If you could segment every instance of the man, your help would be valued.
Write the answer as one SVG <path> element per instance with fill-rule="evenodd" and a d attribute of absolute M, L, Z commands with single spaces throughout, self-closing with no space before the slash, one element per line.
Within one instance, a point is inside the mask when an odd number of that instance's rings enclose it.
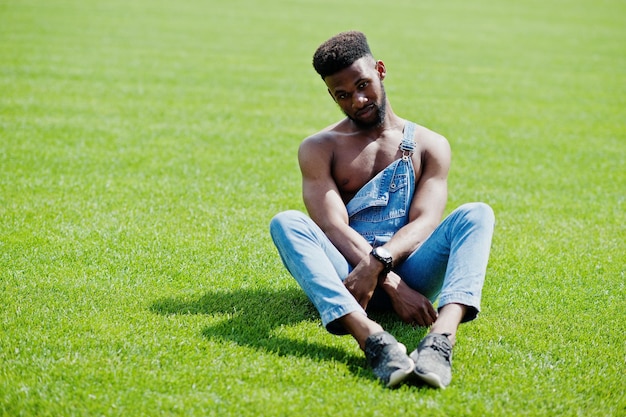
<path fill-rule="evenodd" d="M 388 387 L 396 386 L 412 374 L 434 387 L 444 388 L 451 382 L 451 360 L 458 324 L 475 318 L 478 312 L 494 226 L 494 216 L 490 207 L 482 202 L 462 205 L 441 222 L 447 199 L 447 178 L 451 157 L 448 142 L 440 135 L 399 117 L 393 112 L 382 85 L 387 72 L 384 63 L 373 58 L 364 33 L 351 31 L 338 34 L 321 45 L 314 54 L 313 65 L 327 86 L 328 93 L 346 115 L 344 119 L 305 139 L 300 146 L 298 155 L 302 176 L 303 197 L 309 216 L 294 210 L 278 213 L 271 221 L 270 232 L 284 264 L 316 307 L 327 330 L 336 334 L 351 334 L 359 344 L 376 376 Z M 415 326 L 430 326 L 430 332 L 409 356 L 406 348 L 366 314 L 366 309 L 375 305 L 389 305 L 405 323 Z M 438 312 L 432 305 L 438 299 Z"/>

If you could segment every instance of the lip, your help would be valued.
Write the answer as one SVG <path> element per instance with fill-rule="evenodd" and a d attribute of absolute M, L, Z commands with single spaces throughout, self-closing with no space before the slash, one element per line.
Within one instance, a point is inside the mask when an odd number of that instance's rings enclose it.
<path fill-rule="evenodd" d="M 355 115 L 360 118 L 366 117 L 370 115 L 375 109 L 375 108 L 374 104 L 371 104 L 362 109 L 357 111 Z"/>

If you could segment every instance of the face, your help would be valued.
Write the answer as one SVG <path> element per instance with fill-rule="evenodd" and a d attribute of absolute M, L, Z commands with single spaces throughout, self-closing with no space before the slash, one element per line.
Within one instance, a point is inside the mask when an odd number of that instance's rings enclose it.
<path fill-rule="evenodd" d="M 385 68 L 382 61 L 376 61 L 370 57 L 365 57 L 356 61 L 350 66 L 330 76 L 326 77 L 325 82 L 331 96 L 348 118 L 361 128 L 366 129 L 379 126 L 384 122 L 386 108 L 386 95 L 382 81 L 386 74 Z"/>

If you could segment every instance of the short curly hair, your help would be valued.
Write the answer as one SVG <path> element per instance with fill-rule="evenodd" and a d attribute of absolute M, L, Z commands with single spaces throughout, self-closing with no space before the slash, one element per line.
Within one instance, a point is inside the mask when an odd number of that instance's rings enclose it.
<path fill-rule="evenodd" d="M 317 73 L 324 79 L 328 76 L 332 75 L 349 66 L 359 59 L 366 56 L 372 56 L 372 54 L 365 35 L 361 32 L 357 31 L 346 31 L 338 34 L 329 39 L 318 47 L 313 57 L 313 65 Z"/>

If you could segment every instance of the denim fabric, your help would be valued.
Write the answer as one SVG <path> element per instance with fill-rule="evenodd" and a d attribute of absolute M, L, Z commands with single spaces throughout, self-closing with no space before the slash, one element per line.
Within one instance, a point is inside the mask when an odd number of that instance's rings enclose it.
<path fill-rule="evenodd" d="M 409 208 L 414 192 L 414 170 L 411 162 L 400 159 L 394 162 L 378 174 L 363 187 L 359 191 L 347 205 L 346 208 L 348 213 L 350 226 L 358 232 L 373 246 L 380 246 L 387 242 L 395 232 L 408 222 Z"/>
<path fill-rule="evenodd" d="M 278 213 L 270 222 L 270 232 L 278 251 L 285 266 L 298 283 L 319 312 L 324 326 L 333 333 L 344 334 L 341 330 L 332 330 L 336 327 L 331 325 L 333 321 L 351 312 L 366 313 L 345 287 L 343 281 L 349 274 L 351 267 L 347 261 L 331 242 L 320 228 L 306 214 L 293 210 Z"/>
<path fill-rule="evenodd" d="M 411 157 L 415 148 L 415 143 L 413 138 L 416 125 L 411 122 L 407 122 L 400 147 L 404 157 L 395 161 L 365 184 L 348 203 L 346 207 L 349 218 L 349 225 L 365 238 L 373 246 L 380 246 L 387 242 L 395 232 L 408 222 L 409 210 L 415 188 L 415 175 Z"/>
<path fill-rule="evenodd" d="M 480 309 L 480 302 L 495 221 L 493 212 L 489 206 L 483 203 L 468 203 L 453 211 L 405 261 L 394 267 L 394 271 L 411 287 L 442 307 L 450 303 L 459 303 L 470 307 L 463 321 L 473 320 Z M 324 326 L 332 333 L 341 334 L 345 331 L 332 322 L 351 312 L 366 313 L 344 286 L 343 281 L 351 270 L 351 266 L 318 226 L 306 214 L 291 210 L 277 214 L 270 222 L 270 233 L 285 266 L 301 287 L 319 312 Z M 364 186 L 346 206 L 351 226 L 373 246 L 379 246 L 388 241 L 394 233 L 408 222 L 409 207 L 414 194 L 415 182 L 413 167 L 409 158 L 403 158 L 392 163 Z M 384 294 L 377 290 L 375 303 Z"/>

